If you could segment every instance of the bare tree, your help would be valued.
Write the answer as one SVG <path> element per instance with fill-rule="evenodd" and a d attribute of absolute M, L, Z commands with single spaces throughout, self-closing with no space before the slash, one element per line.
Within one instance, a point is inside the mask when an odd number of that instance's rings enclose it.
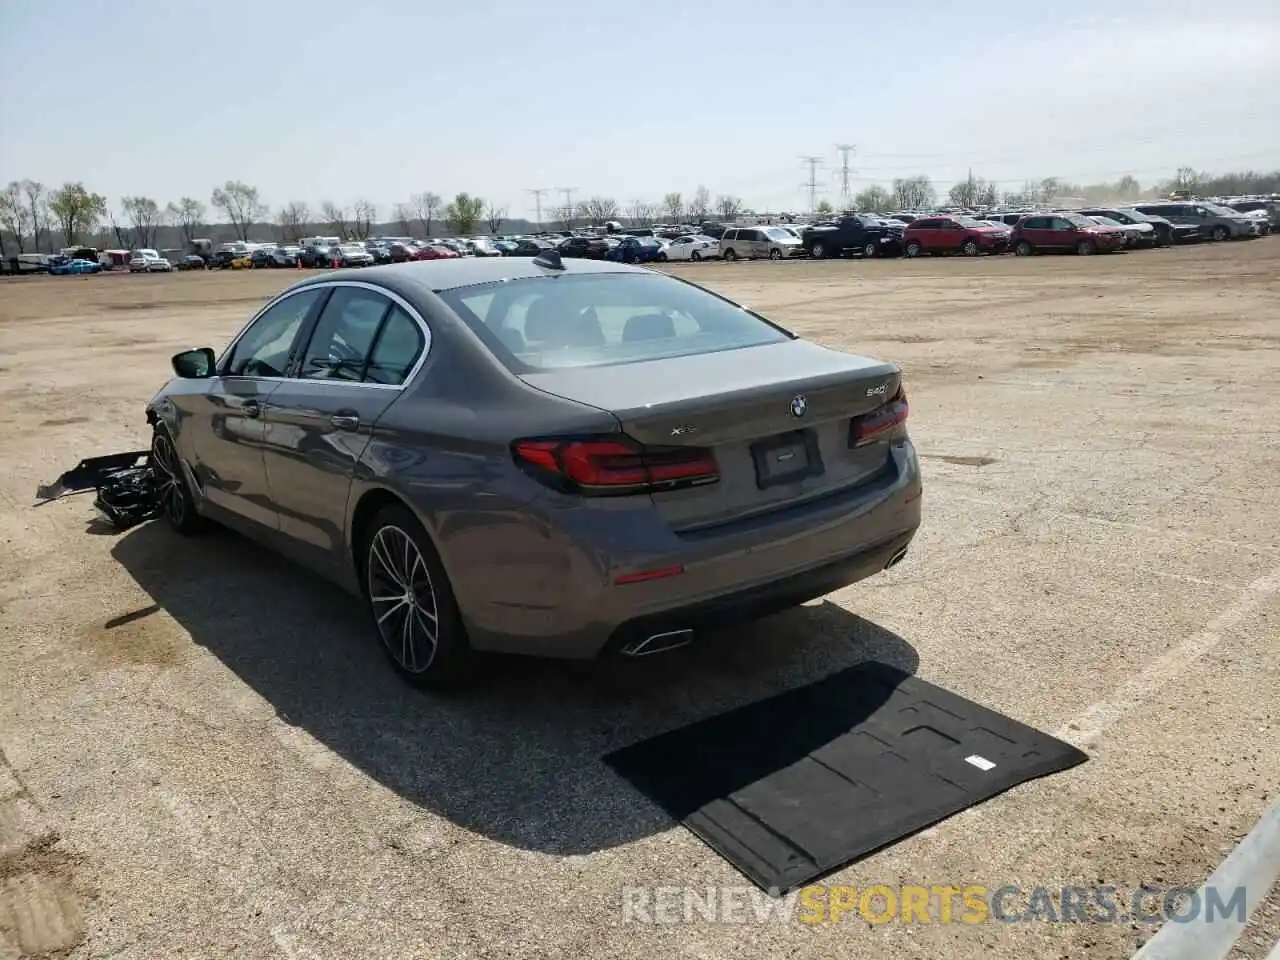
<path fill-rule="evenodd" d="M 441 199 L 438 195 L 430 192 L 422 192 L 411 196 L 410 203 L 422 226 L 424 237 L 431 237 L 432 224 L 440 209 Z"/>
<path fill-rule="evenodd" d="M 633 224 L 646 226 L 652 224 L 656 213 L 655 205 L 649 202 L 637 199 L 630 202 L 628 209 L 628 218 Z"/>
<path fill-rule="evenodd" d="M 66 245 L 76 245 L 81 234 L 92 234 L 99 218 L 106 213 L 107 198 L 87 191 L 82 183 L 68 183 L 50 193 L 48 200 L 48 211 L 60 228 Z"/>
<path fill-rule="evenodd" d="M 353 206 L 353 234 L 355 238 L 366 239 L 372 235 L 377 218 L 377 205 L 366 199 L 357 199 Z"/>
<path fill-rule="evenodd" d="M 579 206 L 578 215 L 594 226 L 598 226 L 609 220 L 617 219 L 618 211 L 618 205 L 612 198 L 596 195 L 584 201 Z"/>
<path fill-rule="evenodd" d="M 895 179 L 893 183 L 894 200 L 899 209 L 908 210 L 918 210 L 932 207 L 936 202 L 936 193 L 928 176 L 918 175 L 910 177 Z"/>
<path fill-rule="evenodd" d="M 47 235 L 47 207 L 44 184 L 36 181 L 24 180 L 21 185 L 24 194 L 32 232 L 33 244 L 33 250 L 39 252 L 41 248 L 40 240 L 43 231 Z"/>
<path fill-rule="evenodd" d="M 486 206 L 485 216 L 486 222 L 491 234 L 497 235 L 507 217 L 507 208 L 498 206 L 491 202 Z"/>
<path fill-rule="evenodd" d="M 183 197 L 178 201 L 169 203 L 166 209 L 167 217 L 172 224 L 179 228 L 185 244 L 190 245 L 195 238 L 196 231 L 200 229 L 205 213 L 205 205 L 192 197 Z"/>
<path fill-rule="evenodd" d="M 860 212 L 882 213 L 888 211 L 892 207 L 894 198 L 890 191 L 878 184 L 872 184 L 857 194 L 853 199 L 856 210 Z"/>
<path fill-rule="evenodd" d="M 1201 181 L 1207 178 L 1188 165 L 1177 169 L 1172 185 L 1173 190 L 1190 192 L 1194 195 L 1198 191 Z"/>
<path fill-rule="evenodd" d="M 688 207 L 688 215 L 691 220 L 699 222 L 707 217 L 711 209 L 711 198 L 708 190 L 704 185 L 699 185 Z"/>
<path fill-rule="evenodd" d="M 971 209 L 975 207 L 995 204 L 995 185 L 980 177 L 975 177 L 970 169 L 965 180 L 957 183 L 951 188 L 948 194 L 948 199 L 951 204 Z"/>
<path fill-rule="evenodd" d="M 126 196 L 121 199 L 121 206 L 127 220 L 131 224 L 133 231 L 134 246 L 140 248 L 154 248 L 156 231 L 161 222 L 160 209 L 153 199 L 141 196 Z"/>
<path fill-rule="evenodd" d="M 342 240 L 350 239 L 351 227 L 346 209 L 331 201 L 325 201 L 321 208 L 321 217 L 329 229 Z"/>
<path fill-rule="evenodd" d="M 662 202 L 663 213 L 669 218 L 670 222 L 678 224 L 684 218 L 684 203 L 681 193 L 677 192 L 672 192 L 665 195 Z"/>
<path fill-rule="evenodd" d="M 303 201 L 291 201 L 280 209 L 276 217 L 282 241 L 288 243 L 296 242 L 301 239 L 310 220 L 310 213 L 309 206 Z"/>
<path fill-rule="evenodd" d="M 716 201 L 716 210 L 718 214 L 722 219 L 730 221 L 737 218 L 742 211 L 743 205 L 741 199 L 730 195 L 720 195 Z"/>
<path fill-rule="evenodd" d="M 242 182 L 229 180 L 221 187 L 214 190 L 211 199 L 212 205 L 223 212 L 233 227 L 238 238 L 242 241 L 247 241 L 250 229 L 266 214 L 266 207 L 260 202 L 258 189 Z"/>
<path fill-rule="evenodd" d="M 408 204 L 402 202 L 394 204 L 393 211 L 393 218 L 397 223 L 402 234 L 406 236 L 412 235 L 412 222 L 414 215 L 412 207 Z"/>
<path fill-rule="evenodd" d="M 834 209 L 829 201 L 822 199 L 815 205 L 814 212 L 816 216 L 829 217 L 833 215 Z"/>
<path fill-rule="evenodd" d="M 25 200 L 22 184 L 17 181 L 11 181 L 0 195 L 0 226 L 14 235 L 20 253 L 25 252 L 24 239 L 31 227 L 30 210 Z"/>

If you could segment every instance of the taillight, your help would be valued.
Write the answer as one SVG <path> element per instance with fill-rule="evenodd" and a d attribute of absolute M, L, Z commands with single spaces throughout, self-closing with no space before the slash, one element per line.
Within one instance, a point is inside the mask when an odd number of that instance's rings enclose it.
<path fill-rule="evenodd" d="M 882 434 L 905 422 L 908 416 L 909 409 L 904 389 L 900 386 L 893 398 L 872 412 L 853 418 L 850 425 L 849 446 L 856 447 L 872 442 Z"/>
<path fill-rule="evenodd" d="M 703 447 L 656 447 L 642 445 L 624 436 L 604 438 L 529 439 L 515 442 L 512 448 L 515 459 L 541 480 L 556 489 L 592 494 L 625 494 L 678 488 L 717 482 L 719 478 L 718 466 L 712 453 Z"/>

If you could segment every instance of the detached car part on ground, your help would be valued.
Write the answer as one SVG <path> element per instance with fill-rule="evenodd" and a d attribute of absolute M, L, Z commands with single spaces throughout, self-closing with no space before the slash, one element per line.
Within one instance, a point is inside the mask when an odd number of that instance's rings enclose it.
<path fill-rule="evenodd" d="M 600 261 L 562 259 L 554 250 L 536 258 L 466 258 L 314 275 L 285 290 L 259 311 L 219 358 L 207 347 L 174 356 L 174 378 L 147 403 L 150 451 L 85 461 L 40 494 L 45 498 L 96 488 L 99 508 L 120 528 L 162 513 L 176 532 L 195 535 L 209 520 L 227 525 L 320 572 L 363 598 L 384 650 L 398 672 L 419 685 L 448 683 L 465 676 L 472 651 L 489 650 L 552 656 L 644 655 L 681 646 L 703 629 L 801 604 L 901 561 L 920 522 L 921 471 L 906 429 L 908 407 L 897 366 L 820 347 L 697 285 L 647 269 Z"/>

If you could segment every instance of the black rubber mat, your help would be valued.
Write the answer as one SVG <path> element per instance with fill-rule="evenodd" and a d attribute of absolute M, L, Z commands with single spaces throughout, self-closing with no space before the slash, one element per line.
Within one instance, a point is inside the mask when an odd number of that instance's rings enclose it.
<path fill-rule="evenodd" d="M 863 663 L 816 682 L 617 750 L 604 758 L 606 763 L 760 886 L 780 895 L 1025 781 L 1068 769 L 1088 759 L 1072 746 L 882 663 Z"/>

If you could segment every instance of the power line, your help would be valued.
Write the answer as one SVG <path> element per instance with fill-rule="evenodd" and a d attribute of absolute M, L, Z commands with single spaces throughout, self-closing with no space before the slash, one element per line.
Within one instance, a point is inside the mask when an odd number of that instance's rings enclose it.
<path fill-rule="evenodd" d="M 817 202 L 818 185 L 816 177 L 817 168 L 821 161 L 821 157 L 813 156 L 807 156 L 800 159 L 809 166 L 809 180 L 801 186 L 808 188 L 810 199 L 810 212 L 816 211 Z"/>
<path fill-rule="evenodd" d="M 574 208 L 572 200 L 573 195 L 577 190 L 576 186 L 571 188 L 555 188 L 564 195 L 565 202 L 564 209 L 564 217 L 566 229 L 571 228 L 573 214 Z"/>
<path fill-rule="evenodd" d="M 852 196 L 850 182 L 850 174 L 849 157 L 856 146 L 845 144 L 836 144 L 836 150 L 841 154 L 841 167 L 840 172 L 842 209 L 846 210 L 852 208 Z"/>
<path fill-rule="evenodd" d="M 524 191 L 533 196 L 535 201 L 535 209 L 536 223 L 539 229 L 542 227 L 542 196 L 547 193 L 549 188 L 535 188 Z"/>

